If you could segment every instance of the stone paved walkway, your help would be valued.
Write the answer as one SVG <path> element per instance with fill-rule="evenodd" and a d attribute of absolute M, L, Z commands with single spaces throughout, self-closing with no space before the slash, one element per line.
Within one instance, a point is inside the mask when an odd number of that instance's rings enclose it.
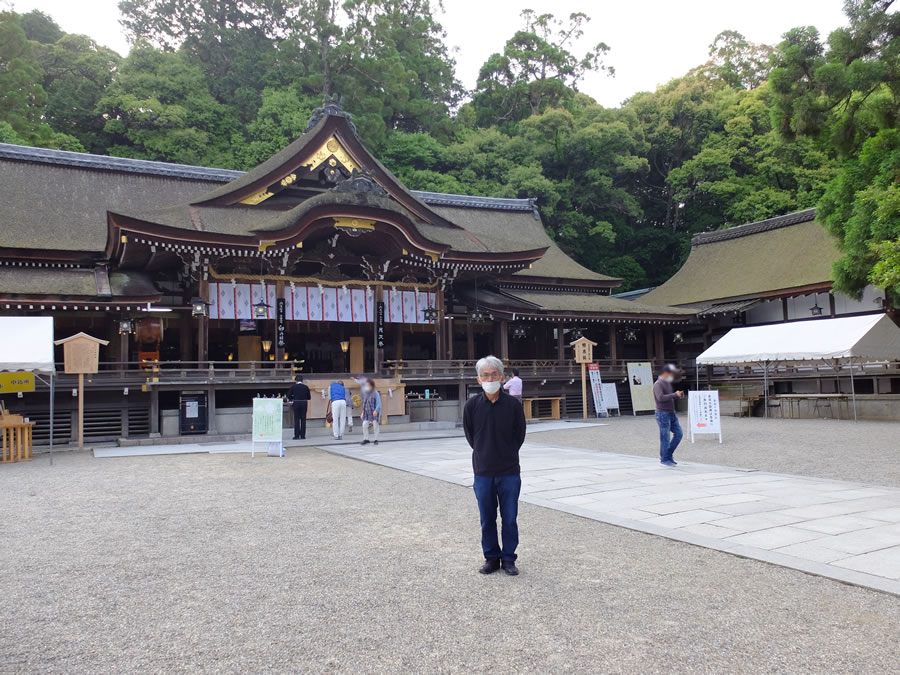
<path fill-rule="evenodd" d="M 848 482 L 691 463 L 668 469 L 649 458 L 546 445 L 528 440 L 521 452 L 523 475 L 522 501 L 633 529 L 900 595 L 900 489 Z M 378 447 L 332 446 L 327 451 L 466 486 L 472 485 L 471 452 L 462 438 L 386 443 Z"/>

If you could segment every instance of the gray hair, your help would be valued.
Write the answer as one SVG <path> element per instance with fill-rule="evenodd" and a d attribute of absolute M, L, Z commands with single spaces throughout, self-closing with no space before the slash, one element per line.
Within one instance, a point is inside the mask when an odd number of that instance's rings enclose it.
<path fill-rule="evenodd" d="M 496 368 L 502 376 L 504 369 L 504 365 L 502 361 L 495 356 L 489 355 L 478 360 L 475 367 L 477 375 L 480 376 L 481 372 L 486 368 Z"/>

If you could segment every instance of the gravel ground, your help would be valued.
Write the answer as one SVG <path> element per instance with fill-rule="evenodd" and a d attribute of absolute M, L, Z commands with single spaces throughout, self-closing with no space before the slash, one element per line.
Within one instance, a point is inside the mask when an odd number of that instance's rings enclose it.
<path fill-rule="evenodd" d="M 675 459 L 720 465 L 893 486 L 900 486 L 900 423 L 869 421 L 858 422 L 824 419 L 772 419 L 727 417 L 722 419 L 723 443 L 719 445 L 717 436 L 698 436 L 693 446 L 687 434 L 675 454 Z M 658 428 L 652 415 L 611 418 L 608 426 L 583 427 L 566 430 L 542 432 L 529 438 L 535 442 L 651 457 L 659 457 Z M 680 423 L 686 430 L 687 418 L 680 414 Z"/>
<path fill-rule="evenodd" d="M 95 459 L 84 453 L 60 454 L 52 469 L 44 456 L 28 464 L 0 466 L 0 617 L 0 673 L 161 672 L 470 672 L 743 673 L 896 672 L 900 622 L 900 598 L 524 504 L 521 515 L 520 577 L 480 576 L 477 516 L 473 495 L 465 488 L 304 448 L 286 459 L 232 455 L 196 455 Z"/>

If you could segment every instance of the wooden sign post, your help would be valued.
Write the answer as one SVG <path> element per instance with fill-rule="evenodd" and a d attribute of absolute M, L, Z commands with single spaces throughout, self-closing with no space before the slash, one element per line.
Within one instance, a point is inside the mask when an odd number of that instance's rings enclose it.
<path fill-rule="evenodd" d="M 587 393 L 586 376 L 586 366 L 593 361 L 593 349 L 598 343 L 592 341 L 585 337 L 582 337 L 569 344 L 573 347 L 574 358 L 575 362 L 581 365 L 582 398 L 583 400 L 583 419 L 588 419 Z"/>
<path fill-rule="evenodd" d="M 108 341 L 101 340 L 81 332 L 71 337 L 55 341 L 55 345 L 64 345 L 64 373 L 69 374 L 78 374 L 78 448 L 83 450 L 84 444 L 84 374 L 97 374 L 99 363 L 99 347 L 109 345 Z"/>

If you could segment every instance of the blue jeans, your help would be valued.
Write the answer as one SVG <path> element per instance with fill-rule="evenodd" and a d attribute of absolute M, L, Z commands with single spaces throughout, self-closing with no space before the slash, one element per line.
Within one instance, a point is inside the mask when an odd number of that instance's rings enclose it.
<path fill-rule="evenodd" d="M 672 461 L 675 450 L 682 439 L 683 433 L 676 414 L 672 412 L 662 411 L 656 411 L 655 415 L 660 434 L 660 462 Z M 670 431 L 672 435 L 670 439 Z"/>
<path fill-rule="evenodd" d="M 521 488 L 521 475 L 491 476 L 475 475 L 473 486 L 480 514 L 483 553 L 486 559 L 501 559 L 505 561 L 515 561 L 517 557 L 515 552 L 518 544 L 517 512 L 518 500 Z M 502 551 L 498 538 L 496 519 L 498 505 L 500 510 L 502 525 L 501 531 L 502 541 Z"/>

